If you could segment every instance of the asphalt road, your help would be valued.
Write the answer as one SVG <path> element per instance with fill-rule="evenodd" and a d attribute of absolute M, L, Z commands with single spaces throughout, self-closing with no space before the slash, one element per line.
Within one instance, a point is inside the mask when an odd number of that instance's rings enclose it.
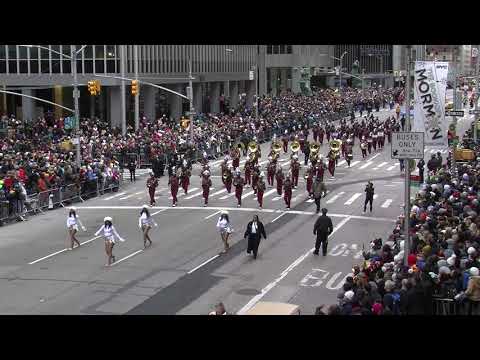
<path fill-rule="evenodd" d="M 216 302 L 223 301 L 229 312 L 243 311 L 259 300 L 285 301 L 300 305 L 303 313 L 312 313 L 318 304 L 335 302 L 337 290 L 357 259 L 363 243 L 365 247 L 373 237 L 385 237 L 391 229 L 403 202 L 403 185 L 398 163 L 390 158 L 390 146 L 362 161 L 357 140 L 351 169 L 342 160 L 337 168 L 335 180 L 327 179 L 328 194 L 321 205 L 327 207 L 337 229 L 331 238 L 328 257 L 315 257 L 310 253 L 315 241 L 312 231 L 316 216 L 314 203 L 308 200 L 303 179 L 303 168 L 298 189 L 294 191 L 291 211 L 285 211 L 284 200 L 268 187 L 264 197 L 264 209 L 260 210 L 249 189 L 244 189 L 243 208 L 237 208 L 235 196 L 227 196 L 220 179 L 219 161 L 213 163 L 213 187 L 208 207 L 203 207 L 198 166 L 194 168 L 189 195 L 180 195 L 178 207 L 172 208 L 166 178 L 161 178 L 158 190 L 157 206 L 150 210 L 159 226 L 151 231 L 153 245 L 145 251 L 138 225 L 138 216 L 141 206 L 149 201 L 145 187 L 146 170 L 133 185 L 126 181 L 120 192 L 87 201 L 77 206 L 80 218 L 87 227 L 87 233 L 80 232 L 78 236 L 83 245 L 72 251 L 66 251 L 66 210 L 55 210 L 32 218 L 27 222 L 4 227 L 0 234 L 0 314 L 207 314 Z M 116 228 L 126 241 L 115 246 L 116 264 L 106 269 L 103 239 L 93 235 L 107 215 L 113 217 Z M 245 227 L 254 214 L 258 214 L 266 226 L 267 240 L 262 240 L 257 261 L 245 254 L 246 244 L 242 237 Z M 223 247 L 215 226 L 220 209 L 228 209 L 234 229 L 231 250 L 226 254 L 219 254 Z M 376 191 L 373 213 L 363 214 L 364 188 L 367 180 L 373 180 Z M 271 144 L 262 144 L 263 162 Z M 382 111 L 378 114 L 383 119 L 390 112 Z M 329 148 L 324 144 L 321 151 L 325 155 Z M 290 155 L 281 153 L 281 161 Z"/>

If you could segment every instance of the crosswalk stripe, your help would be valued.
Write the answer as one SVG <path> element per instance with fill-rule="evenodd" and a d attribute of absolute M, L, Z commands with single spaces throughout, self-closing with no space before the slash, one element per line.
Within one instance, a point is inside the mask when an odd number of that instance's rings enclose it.
<path fill-rule="evenodd" d="M 389 167 L 385 170 L 389 171 L 393 170 L 396 166 L 397 165 L 394 165 Z"/>
<path fill-rule="evenodd" d="M 249 192 L 243 195 L 242 195 L 241 199 L 243 199 L 253 194 L 254 192 L 254 190 L 253 190 Z"/>
<path fill-rule="evenodd" d="M 104 200 L 110 200 L 116 197 L 118 197 L 126 194 L 126 192 L 123 192 L 119 193 L 115 195 L 105 198 Z"/>
<path fill-rule="evenodd" d="M 263 198 L 265 198 L 275 192 L 276 192 L 276 188 L 274 188 L 264 193 Z"/>
<path fill-rule="evenodd" d="M 352 167 L 361 162 L 359 161 L 355 161 L 351 163 L 350 167 Z"/>
<path fill-rule="evenodd" d="M 316 200 L 312 199 L 309 199 L 305 202 L 312 203 Z"/>
<path fill-rule="evenodd" d="M 361 166 L 359 169 L 363 169 L 367 167 L 373 163 L 370 161 L 368 161 L 368 162 Z"/>
<path fill-rule="evenodd" d="M 343 164 L 346 163 L 346 160 L 342 160 L 336 165 L 339 166 Z"/>
<path fill-rule="evenodd" d="M 343 192 L 343 191 L 333 196 L 333 197 L 326 201 L 327 204 L 333 203 L 335 201 L 342 195 L 346 192 Z"/>
<path fill-rule="evenodd" d="M 223 196 L 218 199 L 223 200 L 224 200 L 235 195 L 235 191 L 230 192 L 232 193 Z"/>
<path fill-rule="evenodd" d="M 136 194 L 131 194 L 129 195 L 128 195 L 124 197 L 119 198 L 119 200 L 124 200 L 129 198 L 135 195 Z"/>
<path fill-rule="evenodd" d="M 392 199 L 388 199 L 380 206 L 383 208 L 388 208 L 393 201 Z"/>
<path fill-rule="evenodd" d="M 272 201 L 277 201 L 281 199 L 283 197 L 281 196 L 277 196 L 273 198 L 272 197 Z"/>
<path fill-rule="evenodd" d="M 350 205 L 358 198 L 363 194 L 359 193 L 355 193 L 352 197 L 345 202 L 344 205 Z"/>
<path fill-rule="evenodd" d="M 374 194 L 373 198 L 374 200 L 378 198 L 378 194 Z"/>
<path fill-rule="evenodd" d="M 177 193 L 177 198 L 179 198 L 186 195 L 184 194 L 186 193 L 182 192 L 178 194 Z M 197 188 L 191 188 L 190 190 L 189 188 L 189 193 L 191 193 L 199 189 Z M 168 198 L 171 200 L 174 198 L 171 196 Z M 190 198 L 186 196 L 185 199 L 186 199 Z M 179 188 L 179 193 L 181 189 L 182 188 Z"/>
<path fill-rule="evenodd" d="M 188 200 L 198 196 L 204 193 L 202 192 L 204 191 L 201 191 L 195 194 L 193 194 L 184 198 L 187 200 Z M 170 198 L 171 200 L 171 197 Z"/>
<path fill-rule="evenodd" d="M 286 166 L 290 164 L 290 162 L 286 162 L 280 165 L 282 167 Z"/>
<path fill-rule="evenodd" d="M 212 194 L 209 194 L 209 197 L 212 197 L 225 192 L 227 191 L 225 187 L 224 189 L 222 189 Z"/>
<path fill-rule="evenodd" d="M 380 168 L 386 165 L 387 164 L 389 163 L 387 162 L 382 162 L 381 164 L 377 165 L 377 168 Z"/>

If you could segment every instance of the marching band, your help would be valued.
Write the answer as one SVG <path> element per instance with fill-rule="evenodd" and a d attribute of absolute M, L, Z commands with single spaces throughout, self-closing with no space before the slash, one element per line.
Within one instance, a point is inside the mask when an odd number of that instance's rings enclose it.
<path fill-rule="evenodd" d="M 276 191 L 279 197 L 283 195 L 286 208 L 289 209 L 291 205 L 292 191 L 298 188 L 298 181 L 302 167 L 299 161 L 299 154 L 300 150 L 305 156 L 304 178 L 306 185 L 306 191 L 309 197 L 319 202 L 320 195 L 325 193 L 324 177 L 326 168 L 333 179 L 340 158 L 344 158 L 347 166 L 351 166 L 356 137 L 359 141 L 358 145 L 364 160 L 371 153 L 384 148 L 386 137 L 390 144 L 392 131 L 399 131 L 399 124 L 393 116 L 382 123 L 372 115 L 366 116 L 360 121 L 341 120 L 339 125 L 316 123 L 312 128 L 313 141 L 308 141 L 308 129 L 299 129 L 290 133 L 286 129 L 281 139 L 274 136 L 272 140 L 268 158 L 268 163 L 265 167 L 266 173 L 266 179 L 259 162 L 261 155 L 261 149 L 255 138 L 249 142 L 238 142 L 232 146 L 220 165 L 222 182 L 229 195 L 233 188 L 238 207 L 242 206 L 243 189 L 251 186 L 254 194 L 257 199 L 259 208 L 263 208 L 263 197 L 267 187 L 274 188 L 276 183 Z M 192 166 L 182 155 L 180 166 L 172 166 L 169 182 L 172 198 L 172 207 L 178 204 L 177 195 L 180 184 L 187 195 L 189 186 Z M 204 207 L 208 205 L 209 190 L 212 184 L 207 156 L 205 152 L 201 161 L 202 169 L 200 175 L 204 201 Z M 285 176 L 282 167 L 285 163 L 279 165 L 278 161 L 281 152 L 288 153 L 289 147 L 291 152 L 289 167 Z M 325 136 L 329 147 L 326 157 L 319 153 L 324 141 Z M 247 156 L 243 169 L 243 177 L 240 165 L 240 158 L 242 153 Z M 151 205 L 155 204 L 153 196 L 151 196 Z M 158 184 L 151 184 L 153 191 Z"/>

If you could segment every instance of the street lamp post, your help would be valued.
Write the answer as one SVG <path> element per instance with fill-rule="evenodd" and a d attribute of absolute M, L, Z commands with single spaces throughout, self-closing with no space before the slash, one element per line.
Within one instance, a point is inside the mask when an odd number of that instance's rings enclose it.
<path fill-rule="evenodd" d="M 71 61 L 71 66 L 74 83 L 73 85 L 74 89 L 73 94 L 74 99 L 75 119 L 76 127 L 75 125 L 76 135 L 77 148 L 76 155 L 76 163 L 78 168 L 80 168 L 81 164 L 80 137 L 79 116 L 79 101 L 78 103 L 79 95 L 78 87 L 77 64 L 77 55 L 84 50 L 87 45 L 83 45 L 78 51 L 75 45 L 71 45 L 71 56 L 62 53 L 48 48 L 43 46 L 37 45 L 18 45 L 20 46 L 30 48 L 34 47 L 52 52 L 64 57 Z"/>
<path fill-rule="evenodd" d="M 139 92 L 137 92 L 134 98 L 135 102 L 135 109 L 134 114 L 135 120 L 134 118 L 135 124 L 135 130 L 139 130 Z M 138 45 L 134 45 L 134 64 L 135 80 L 139 81 L 138 80 Z"/>
<path fill-rule="evenodd" d="M 408 257 L 410 250 L 410 227 L 409 223 L 410 209 L 410 159 L 404 159 L 405 171 L 405 179 L 404 220 L 405 233 L 404 260 L 404 264 L 408 267 Z M 405 89 L 406 93 L 405 97 L 406 119 L 406 130 L 410 132 L 410 105 L 411 103 L 410 96 L 411 58 L 411 45 L 407 45 L 407 65 L 406 84 Z"/>
<path fill-rule="evenodd" d="M 193 114 L 194 114 L 193 93 L 193 84 L 192 79 L 193 81 L 192 70 L 192 65 L 191 56 L 189 59 L 189 86 L 190 90 L 188 96 L 189 94 L 189 108 L 190 112 L 189 116 L 190 122 L 190 140 L 192 147 L 194 143 L 194 131 L 193 126 L 194 118 Z"/>
<path fill-rule="evenodd" d="M 346 51 L 339 57 L 341 58 L 334 57 L 336 56 L 331 56 L 331 58 L 338 60 L 339 60 L 340 64 L 339 75 L 339 91 L 341 94 L 342 84 L 342 78 L 343 62 L 343 58 L 347 53 L 347 51 Z"/>
<path fill-rule="evenodd" d="M 477 45 L 476 69 L 476 93 L 474 94 L 475 98 L 475 111 L 474 120 L 475 118 L 474 125 L 473 134 L 475 144 L 477 141 L 477 125 L 478 119 L 479 117 L 477 113 L 478 109 L 478 97 L 480 89 L 480 82 L 479 65 L 480 59 L 479 55 L 480 49 L 480 45 Z"/>

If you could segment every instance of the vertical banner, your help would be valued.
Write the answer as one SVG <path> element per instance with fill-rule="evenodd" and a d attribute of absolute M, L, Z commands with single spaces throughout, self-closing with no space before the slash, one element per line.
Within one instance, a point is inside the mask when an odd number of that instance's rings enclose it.
<path fill-rule="evenodd" d="M 448 147 L 448 141 L 447 137 L 448 125 L 445 119 L 445 102 L 448 68 L 448 62 L 416 61 L 414 75 L 414 97 L 415 101 L 414 108 L 414 115 L 412 131 L 425 133 L 424 142 L 426 146 L 432 146 L 446 148 Z"/>

